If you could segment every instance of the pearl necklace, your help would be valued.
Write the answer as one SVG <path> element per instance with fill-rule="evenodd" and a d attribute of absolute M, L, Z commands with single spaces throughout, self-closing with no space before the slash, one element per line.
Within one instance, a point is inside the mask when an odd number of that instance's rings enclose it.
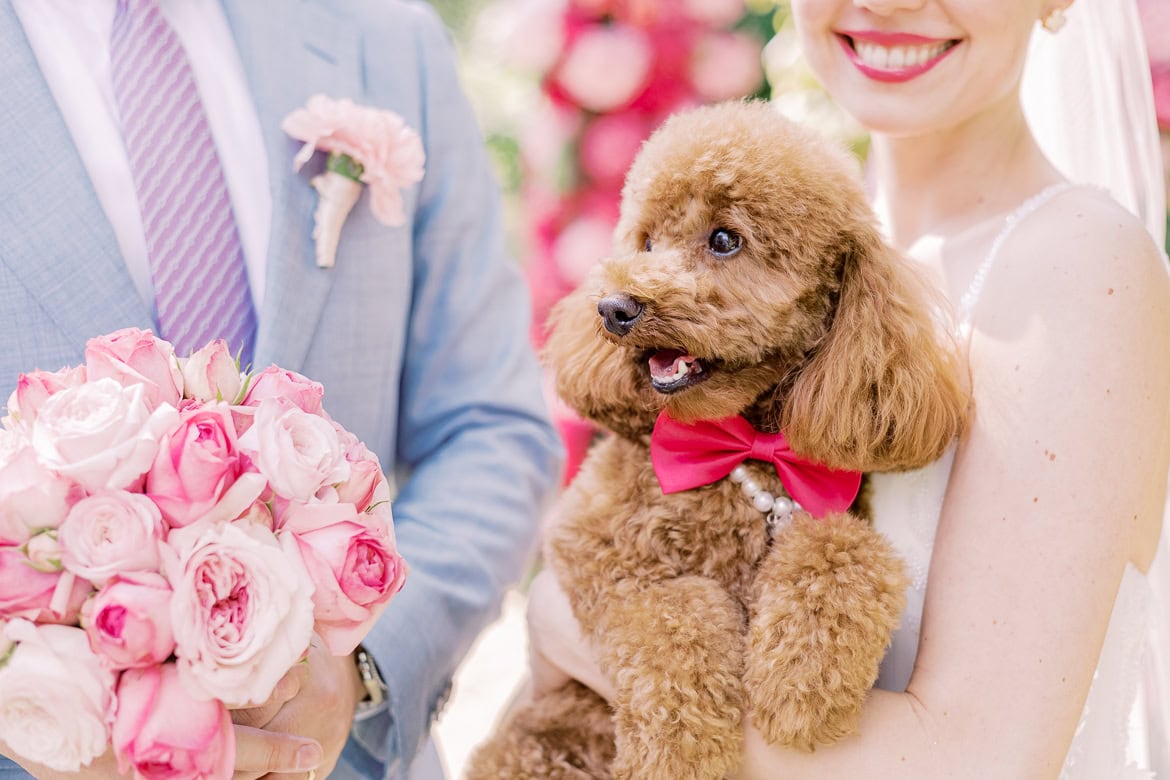
<path fill-rule="evenodd" d="M 774 496 L 751 478 L 745 466 L 741 464 L 733 469 L 728 478 L 734 483 L 740 485 L 742 492 L 756 510 L 766 515 L 767 526 L 770 535 L 774 535 L 788 526 L 791 522 L 794 512 L 803 510 L 799 503 L 786 496 Z"/>

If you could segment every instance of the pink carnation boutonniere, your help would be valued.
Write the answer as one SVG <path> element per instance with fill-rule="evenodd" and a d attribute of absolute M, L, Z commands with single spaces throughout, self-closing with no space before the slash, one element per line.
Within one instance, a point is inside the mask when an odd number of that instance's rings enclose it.
<path fill-rule="evenodd" d="M 290 136 L 305 143 L 294 159 L 294 170 L 299 171 L 317 149 L 327 152 L 326 170 L 311 181 L 319 196 L 312 236 L 316 242 L 317 266 L 333 267 L 342 225 L 359 197 L 363 184 L 370 186 L 370 209 L 377 221 L 390 226 L 402 225 L 405 220 L 401 190 L 419 182 L 423 178 L 425 156 L 420 137 L 400 116 L 390 111 L 357 105 L 347 99 L 335 100 L 322 95 L 313 95 L 304 106 L 291 112 L 282 122 L 282 129 Z"/>

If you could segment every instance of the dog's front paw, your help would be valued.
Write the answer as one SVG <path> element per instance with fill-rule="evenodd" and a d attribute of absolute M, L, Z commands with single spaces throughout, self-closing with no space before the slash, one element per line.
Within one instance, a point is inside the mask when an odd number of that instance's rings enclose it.
<path fill-rule="evenodd" d="M 833 514 L 819 521 L 802 514 L 775 541 L 756 577 L 751 610 L 745 680 L 752 721 L 769 742 L 811 750 L 817 745 L 835 741 L 855 731 L 865 697 L 877 678 L 878 668 L 901 614 L 907 580 L 903 565 L 883 536 L 862 520 L 847 514 Z"/>
<path fill-rule="evenodd" d="M 744 651 L 742 610 L 724 589 L 712 580 L 700 577 L 682 577 L 672 580 L 637 585 L 608 602 L 600 633 L 604 638 L 602 668 L 609 670 L 618 692 L 614 701 L 617 756 L 614 762 L 614 777 L 635 780 L 720 780 L 734 772 L 741 759 L 743 742 L 742 719 L 745 709 L 742 680 Z"/>

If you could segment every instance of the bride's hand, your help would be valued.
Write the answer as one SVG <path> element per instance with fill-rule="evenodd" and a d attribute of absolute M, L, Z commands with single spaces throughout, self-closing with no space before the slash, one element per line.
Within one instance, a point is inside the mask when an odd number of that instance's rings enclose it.
<path fill-rule="evenodd" d="M 533 694 L 537 696 L 560 687 L 571 679 L 575 679 L 611 701 L 616 691 L 607 675 L 599 667 L 594 649 L 582 635 L 568 599 L 551 570 L 545 568 L 533 580 L 529 588 L 527 614 L 532 672 Z"/>

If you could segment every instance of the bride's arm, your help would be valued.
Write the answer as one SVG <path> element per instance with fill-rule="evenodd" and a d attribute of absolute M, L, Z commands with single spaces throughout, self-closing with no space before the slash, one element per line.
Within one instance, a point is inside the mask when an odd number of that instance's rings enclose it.
<path fill-rule="evenodd" d="M 1146 567 L 1156 545 L 1170 455 L 1170 284 L 1162 261 L 1138 225 L 1119 218 L 1116 209 L 1091 197 L 1060 206 L 1020 226 L 988 281 L 971 348 L 975 418 L 958 451 L 934 545 L 918 658 L 906 693 L 873 692 L 856 736 L 810 754 L 771 748 L 750 729 L 743 778 L 868 776 L 909 778 L 1057 776 L 1077 726 L 1127 560 Z"/>
<path fill-rule="evenodd" d="M 1068 748 L 1087 693 L 1126 561 L 1134 560 L 1144 568 L 1155 546 L 1170 455 L 1170 285 L 1163 262 L 1140 227 L 1112 206 L 1091 198 L 1074 198 L 1075 211 L 1040 214 L 1020 226 L 1004 247 L 984 292 L 971 354 L 976 414 L 957 455 L 934 547 L 918 660 L 906 693 L 874 692 L 866 705 L 858 735 L 809 754 L 767 746 L 750 727 L 742 778 L 898 777 L 903 778 L 1056 776 Z M 566 672 L 605 693 L 609 686 L 580 639 L 565 600 L 549 576 L 535 585 L 530 610 L 537 686 L 554 687 Z"/>

